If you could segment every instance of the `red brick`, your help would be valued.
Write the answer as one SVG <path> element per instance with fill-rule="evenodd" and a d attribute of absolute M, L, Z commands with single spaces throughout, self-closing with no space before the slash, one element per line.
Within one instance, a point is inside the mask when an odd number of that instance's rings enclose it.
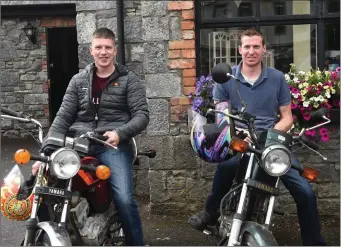
<path fill-rule="evenodd" d="M 52 26 L 52 18 L 43 18 L 41 22 L 40 21 L 40 26 L 43 27 L 48 27 Z"/>
<path fill-rule="evenodd" d="M 195 41 L 193 40 L 177 40 L 175 41 L 170 41 L 169 44 L 169 48 L 170 50 L 179 49 L 195 49 Z"/>
<path fill-rule="evenodd" d="M 182 30 L 194 30 L 195 25 L 194 22 L 195 21 L 182 21 L 181 26 L 182 26 Z"/>
<path fill-rule="evenodd" d="M 185 95 L 189 95 L 190 93 L 194 94 L 195 92 L 195 87 L 185 87 L 184 86 L 183 91 Z"/>
<path fill-rule="evenodd" d="M 195 68 L 195 59 L 174 59 L 169 61 L 168 65 L 170 69 L 180 69 L 191 68 Z"/>
<path fill-rule="evenodd" d="M 183 79 L 183 85 L 186 87 L 190 87 L 195 86 L 195 77 L 186 77 L 184 78 Z"/>
<path fill-rule="evenodd" d="M 181 54 L 181 51 L 179 50 L 169 50 L 168 55 L 169 58 L 179 58 Z"/>
<path fill-rule="evenodd" d="M 195 50 L 193 49 L 189 50 L 183 50 L 181 51 L 182 55 L 182 58 L 194 58 L 196 57 Z"/>
<path fill-rule="evenodd" d="M 195 34 L 194 30 L 183 30 L 182 33 L 182 39 L 186 40 L 190 40 L 195 39 Z"/>
<path fill-rule="evenodd" d="M 183 97 L 179 98 L 179 104 L 181 105 L 185 105 L 186 106 L 192 104 L 192 100 L 190 98 L 186 97 Z"/>
<path fill-rule="evenodd" d="M 179 98 L 172 98 L 171 101 L 171 106 L 174 106 L 179 104 Z"/>
<path fill-rule="evenodd" d="M 196 70 L 194 69 L 184 69 L 183 72 L 183 77 L 189 77 L 196 76 Z"/>
<path fill-rule="evenodd" d="M 192 9 L 194 8 L 194 4 L 193 1 L 169 1 L 168 4 L 168 10 L 185 10 Z"/>
<path fill-rule="evenodd" d="M 194 10 L 183 10 L 182 13 L 182 20 L 194 20 Z"/>
<path fill-rule="evenodd" d="M 171 113 L 174 114 L 178 114 L 182 113 L 182 109 L 181 105 L 174 105 L 176 106 L 172 106 L 171 109 Z"/>

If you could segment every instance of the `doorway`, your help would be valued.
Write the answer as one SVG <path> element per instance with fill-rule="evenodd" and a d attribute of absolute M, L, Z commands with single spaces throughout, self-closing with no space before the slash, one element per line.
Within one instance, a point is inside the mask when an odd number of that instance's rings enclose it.
<path fill-rule="evenodd" d="M 78 49 L 77 34 L 76 27 L 64 27 L 60 28 L 46 28 L 47 46 L 47 65 L 49 84 L 49 106 L 50 118 L 49 116 L 50 123 L 52 123 L 61 105 L 65 92 L 70 81 L 73 76 L 79 72 L 78 63 Z"/>

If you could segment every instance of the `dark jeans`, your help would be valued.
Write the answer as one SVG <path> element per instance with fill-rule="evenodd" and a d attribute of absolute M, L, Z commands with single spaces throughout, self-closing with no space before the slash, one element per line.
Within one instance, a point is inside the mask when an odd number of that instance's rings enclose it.
<path fill-rule="evenodd" d="M 301 236 L 303 245 L 326 245 L 325 241 L 321 235 L 320 230 L 320 224 L 315 195 L 309 182 L 304 178 L 300 176 L 298 171 L 291 168 L 286 174 L 281 177 L 281 180 L 295 200 L 297 207 L 297 212 L 301 230 Z M 206 204 L 206 211 L 210 214 L 215 213 L 219 208 L 220 202 L 224 196 L 230 189 L 237 171 L 239 162 L 246 162 L 247 162 L 248 158 L 244 158 L 240 161 L 238 155 L 226 161 L 217 165 L 211 194 L 208 198 Z M 296 158 L 292 155 L 292 162 L 298 162 Z"/>
<path fill-rule="evenodd" d="M 109 179 L 113 194 L 112 194 L 114 202 L 118 209 L 126 240 L 126 245 L 131 246 L 143 246 L 144 244 L 143 239 L 142 226 L 137 204 L 133 197 L 133 183 L 132 160 L 132 150 L 130 145 L 119 145 L 117 149 L 107 148 L 100 145 L 93 145 L 89 154 L 95 156 L 103 164 L 107 165 L 111 171 L 111 175 Z"/>

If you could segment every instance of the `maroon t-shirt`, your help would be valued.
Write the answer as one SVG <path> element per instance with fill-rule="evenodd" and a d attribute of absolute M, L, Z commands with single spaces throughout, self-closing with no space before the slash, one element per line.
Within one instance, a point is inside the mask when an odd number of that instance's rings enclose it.
<path fill-rule="evenodd" d="M 95 99 L 95 103 L 101 96 L 101 94 L 107 83 L 110 77 L 110 76 L 104 78 L 100 77 L 95 73 L 94 74 L 92 85 L 92 98 Z"/>

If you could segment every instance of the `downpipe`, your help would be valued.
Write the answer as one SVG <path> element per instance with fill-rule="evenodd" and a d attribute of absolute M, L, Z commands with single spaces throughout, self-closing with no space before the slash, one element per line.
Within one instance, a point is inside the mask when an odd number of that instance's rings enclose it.
<path fill-rule="evenodd" d="M 238 241 L 240 231 L 243 221 L 242 222 L 243 217 L 242 212 L 243 212 L 244 204 L 247 192 L 247 186 L 245 182 L 244 181 L 243 185 L 240 198 L 236 214 L 234 216 L 232 223 L 231 230 L 229 235 L 228 246 L 239 246 L 240 244 Z M 251 153 L 246 173 L 245 178 L 246 180 L 250 177 L 253 164 L 254 157 L 254 153 Z"/>

